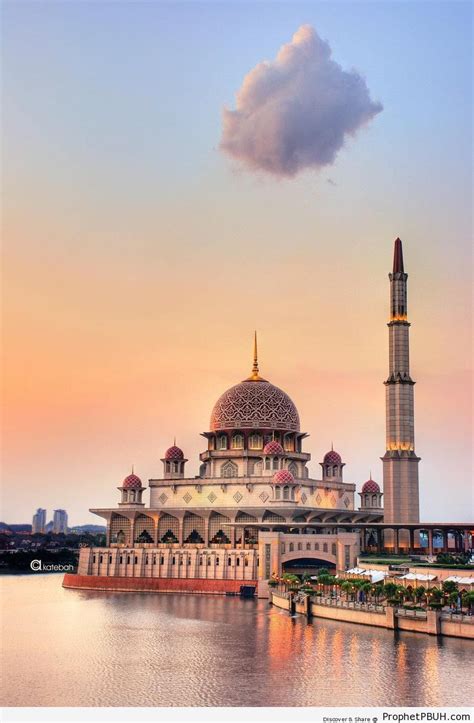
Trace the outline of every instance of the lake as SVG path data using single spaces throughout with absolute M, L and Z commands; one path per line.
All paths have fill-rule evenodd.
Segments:
M 474 684 L 470 669 L 474 647 L 470 641 L 391 631 L 319 619 L 294 618 L 262 601 L 216 596 L 136 593 L 105 593 L 61 589 L 62 575 L 30 575 L 1 577 L 3 612 L 2 631 L 3 705 L 10 706 L 381 706 L 409 705 L 424 706 L 463 706 L 474 698 Z

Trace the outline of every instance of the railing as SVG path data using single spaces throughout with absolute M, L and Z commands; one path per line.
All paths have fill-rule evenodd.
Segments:
M 427 612 L 420 610 L 412 610 L 408 609 L 398 608 L 396 612 L 397 617 L 416 618 L 427 620 Z
M 357 610 L 367 612 L 373 612 L 381 614 L 385 614 L 385 607 L 382 605 L 374 603 L 366 603 L 345 601 L 335 598 L 328 598 L 315 596 L 311 596 L 311 601 L 316 604 L 320 604 L 329 607 L 333 607 Z
M 463 623 L 474 624 L 474 616 L 470 615 L 467 615 L 459 613 L 447 613 L 445 612 L 441 614 L 441 620 L 452 622 L 459 622 Z

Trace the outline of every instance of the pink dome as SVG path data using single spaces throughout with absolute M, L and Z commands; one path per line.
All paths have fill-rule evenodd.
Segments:
M 325 455 L 323 461 L 323 463 L 328 464 L 341 464 L 342 462 L 341 456 L 334 450 L 329 450 Z
M 264 448 L 263 453 L 266 455 L 284 455 L 284 451 L 282 445 L 277 441 L 274 440 L 267 443 Z
M 121 486 L 125 489 L 142 489 L 142 483 L 139 477 L 132 473 L 125 478 Z
M 169 461 L 178 461 L 184 459 L 184 453 L 180 448 L 174 445 L 167 449 L 165 455 L 165 459 Z
M 283 469 L 276 472 L 273 476 L 272 480 L 273 484 L 294 484 L 295 480 L 292 473 L 288 469 Z
M 380 493 L 380 487 L 374 480 L 370 479 L 363 484 L 362 491 L 362 493 Z

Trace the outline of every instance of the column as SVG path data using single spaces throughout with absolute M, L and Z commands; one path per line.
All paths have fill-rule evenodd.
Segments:
M 467 552 L 470 550 L 469 537 L 469 532 L 466 528 L 462 533 L 463 535 L 464 547 L 464 551 Z
M 409 531 L 409 542 L 410 552 L 414 551 L 414 546 L 415 548 L 414 541 L 414 531 L 415 530 L 411 529 Z
M 106 529 L 106 547 L 110 547 L 111 521 L 110 516 L 107 520 Z
M 448 552 L 449 550 L 448 543 L 449 545 L 448 536 L 448 532 L 443 529 L 442 532 L 442 551 L 444 552 Z
M 430 527 L 430 529 L 428 529 L 428 554 L 432 557 L 434 553 L 433 544 L 433 531 Z
M 394 532 L 394 554 L 397 555 L 399 554 L 399 529 L 396 529 Z
M 209 546 L 209 517 L 208 517 L 204 519 L 204 544 L 207 549 Z M 207 565 L 207 561 L 206 559 L 206 563 Z
M 129 544 L 132 548 L 134 544 L 135 530 L 135 517 L 134 517 L 130 519 L 130 539 Z
M 154 520 L 154 541 L 155 545 L 158 545 L 159 541 L 158 537 L 159 517 L 158 515 Z

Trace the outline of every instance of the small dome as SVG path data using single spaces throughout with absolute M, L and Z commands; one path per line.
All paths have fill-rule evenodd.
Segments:
M 370 479 L 363 484 L 362 489 L 362 493 L 380 493 L 380 488 L 378 484 L 374 480 Z
M 279 442 L 274 439 L 266 444 L 263 451 L 264 455 L 284 455 L 284 451 L 283 448 Z
M 272 480 L 273 484 L 294 484 L 295 480 L 293 475 L 290 471 L 286 469 L 282 469 L 277 471 L 273 476 Z
M 142 483 L 139 477 L 132 473 L 125 478 L 121 486 L 125 489 L 142 489 Z
M 339 453 L 334 450 L 329 450 L 325 455 L 323 461 L 323 463 L 328 464 L 341 464 L 342 462 L 341 455 L 340 457 Z
M 180 448 L 174 445 L 168 448 L 165 454 L 165 459 L 169 461 L 176 461 L 184 459 L 184 453 Z

